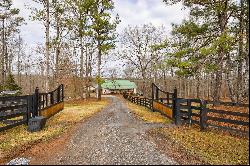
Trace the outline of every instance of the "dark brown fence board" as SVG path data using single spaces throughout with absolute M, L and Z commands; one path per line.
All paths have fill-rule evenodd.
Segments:
M 60 103 L 62 102 L 64 97 L 63 94 L 63 85 L 60 85 L 60 86 L 51 92 L 47 93 L 40 93 L 38 92 L 38 88 L 36 88 L 34 95 L 18 96 L 0 97 L 0 120 L 1 122 L 6 124 L 6 126 L 0 127 L 0 131 L 3 131 L 19 125 L 22 124 L 27 123 L 29 118 L 36 116 L 38 116 L 41 109 L 44 109 Z M 12 118 L 21 117 L 19 116 L 23 116 L 22 120 L 11 120 Z M 49 100 L 48 95 L 50 95 L 51 99 L 49 103 Z
M 30 95 L 27 95 L 23 96 L 12 96 L 0 97 L 0 101 L 11 101 L 14 100 L 12 101 L 23 99 L 27 99 L 25 98 L 29 96 Z
M 0 121 L 12 118 L 18 117 L 24 115 L 26 115 L 26 110 L 25 112 L 21 112 L 19 111 L 17 112 L 13 112 L 3 115 L 1 115 L 0 120 Z
M 189 99 L 191 102 L 196 103 L 201 103 L 201 99 Z
M 0 112 L 10 110 L 19 109 L 27 107 L 27 104 L 23 104 L 21 105 L 7 106 L 0 107 Z
M 233 116 L 249 118 L 249 114 L 247 113 L 233 112 L 232 111 L 220 110 L 211 109 L 207 108 L 207 104 L 212 104 L 215 102 L 206 100 L 199 99 L 195 99 L 177 98 L 176 88 L 174 93 L 167 92 L 162 90 L 157 86 L 154 84 L 152 84 L 152 98 L 153 99 L 149 100 L 146 98 L 141 101 L 142 99 L 139 100 L 134 97 L 126 96 L 131 102 L 136 103 L 142 105 L 146 107 L 150 107 L 150 109 L 153 109 L 152 102 L 157 102 L 165 105 L 173 109 L 176 125 L 178 120 L 180 123 L 178 124 L 191 123 L 196 124 L 200 125 L 200 126 L 202 130 L 212 125 L 210 121 L 221 122 L 232 124 L 245 126 L 249 126 L 249 122 L 247 122 L 239 120 L 233 120 L 229 118 L 228 119 L 224 118 L 212 117 L 207 114 L 210 113 L 216 113 L 222 115 L 231 115 Z M 229 102 L 219 102 L 219 104 L 223 105 L 244 107 L 248 107 L 250 105 L 246 104 L 241 104 Z M 220 124 L 217 126 L 220 128 L 225 128 L 224 126 L 220 126 Z M 167 96 L 165 97 L 161 94 L 163 93 Z M 196 117 L 195 121 L 194 119 L 193 121 L 192 117 Z M 191 106 L 194 104 L 200 104 L 197 106 L 198 105 Z M 177 111 L 175 110 L 178 110 L 178 117 L 177 115 Z M 233 127 L 227 127 L 229 129 Z M 160 95 L 159 92 L 162 92 Z
M 208 116 L 208 120 L 210 120 L 214 121 L 227 123 L 239 125 L 245 126 L 249 126 L 249 122 L 240 121 L 236 120 L 227 119 L 215 117 Z
M 230 106 L 234 106 L 245 107 L 249 107 L 249 104 L 240 103 L 226 102 L 219 101 L 218 103 L 219 105 Z M 215 102 L 214 101 L 206 100 L 207 104 L 214 104 Z
M 203 109 L 199 106 L 191 106 L 191 109 L 200 110 L 201 110 Z
M 208 112 L 211 112 L 221 114 L 231 115 L 236 116 L 245 117 L 249 117 L 249 114 L 247 113 L 235 112 L 222 110 L 210 109 L 208 109 Z

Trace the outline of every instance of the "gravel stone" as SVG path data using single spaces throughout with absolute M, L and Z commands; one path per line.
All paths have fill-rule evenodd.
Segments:
M 152 128 L 165 126 L 162 124 L 147 123 L 137 118 L 132 114 L 124 103 L 118 98 L 113 96 L 111 97 L 112 103 L 102 111 L 93 116 L 83 123 L 80 124 L 80 126 L 67 145 L 66 144 L 65 152 L 59 154 L 51 161 L 45 161 L 46 164 L 67 165 L 163 165 L 172 165 L 179 164 L 158 150 L 155 144 L 149 140 L 146 131 Z
M 5 165 L 29 165 L 30 160 L 26 158 L 17 158 L 13 159 L 9 162 Z

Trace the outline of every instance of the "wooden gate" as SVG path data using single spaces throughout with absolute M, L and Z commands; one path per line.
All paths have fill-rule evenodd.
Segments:
M 30 116 L 30 112 L 28 111 L 32 110 L 32 104 L 31 106 L 32 100 L 32 96 L 13 96 L 9 97 L 0 97 L 0 131 L 3 131 L 19 125 L 27 123 Z
M 0 97 L 0 132 L 14 127 L 20 125 L 29 123 L 28 122 L 29 118 L 37 116 L 43 116 L 46 118 L 48 118 L 52 116 L 62 110 L 63 110 L 64 106 L 63 97 L 64 99 L 64 89 L 63 85 L 60 85 L 59 87 L 52 91 L 47 93 L 39 93 L 39 91 L 37 87 L 35 91 L 34 95 L 20 96 Z
M 175 115 L 175 100 L 177 97 L 177 89 L 175 88 L 173 93 L 169 92 L 166 92 L 162 90 L 157 86 L 153 83 L 152 84 L 152 109 L 153 111 L 157 111 L 163 114 L 169 118 L 172 119 L 174 119 Z

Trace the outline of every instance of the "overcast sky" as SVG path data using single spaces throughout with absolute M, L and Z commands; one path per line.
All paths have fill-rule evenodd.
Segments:
M 172 6 L 166 6 L 162 0 L 114 0 L 115 6 L 115 12 L 119 14 L 121 22 L 118 26 L 117 32 L 121 32 L 127 25 L 140 25 L 151 22 L 152 24 L 157 26 L 164 25 L 169 33 L 171 29 L 171 23 L 180 23 L 183 18 L 187 17 L 187 11 L 182 9 L 182 5 L 180 4 Z M 42 24 L 38 22 L 32 21 L 29 20 L 30 10 L 25 7 L 25 5 L 32 5 L 32 6 L 36 5 L 30 0 L 13 0 L 13 6 L 20 9 L 20 15 L 26 19 L 27 25 L 22 26 L 21 30 L 23 38 L 28 44 L 30 46 L 34 45 L 39 42 L 42 43 L 44 42 L 44 28 Z
M 182 5 L 180 4 L 175 5 L 171 6 L 167 6 L 162 0 L 114 0 L 115 8 L 113 13 L 118 13 L 119 17 L 121 21 L 117 28 L 118 33 L 122 32 L 123 29 L 129 25 L 140 25 L 144 24 L 151 23 L 156 26 L 163 26 L 167 29 L 166 30 L 170 35 L 171 29 L 171 23 L 181 23 L 182 20 L 188 16 L 188 11 L 183 9 Z M 45 29 L 42 23 L 37 21 L 30 21 L 29 17 L 31 13 L 27 6 L 37 7 L 37 4 L 30 0 L 13 0 L 13 6 L 20 9 L 20 15 L 25 18 L 27 24 L 21 27 L 21 34 L 24 40 L 28 46 L 27 50 L 28 52 L 38 44 L 36 43 L 43 43 L 44 45 L 45 39 Z M 111 60 L 105 64 L 104 69 L 106 72 L 106 69 L 115 68 L 119 69 L 119 71 L 122 71 L 120 62 Z

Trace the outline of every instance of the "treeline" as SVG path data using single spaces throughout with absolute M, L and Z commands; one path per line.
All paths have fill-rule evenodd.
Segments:
M 37 84 L 42 90 L 48 91 L 56 86 L 56 84 L 65 83 L 67 89 L 71 84 L 75 84 L 79 95 L 83 97 L 84 92 L 89 98 L 89 91 L 92 81 L 96 82 L 100 92 L 101 74 L 101 69 L 103 56 L 111 49 L 115 46 L 114 41 L 116 37 L 115 29 L 119 21 L 119 17 L 113 13 L 114 3 L 108 0 L 32 0 L 28 6 L 31 13 L 31 20 L 43 23 L 45 31 L 45 43 L 40 44 L 28 54 L 26 47 L 20 34 L 20 26 L 25 23 L 25 19 L 19 16 L 19 9 L 13 8 L 12 0 L 3 0 L 0 4 L 1 38 L 1 61 L 0 66 L 1 72 L 0 81 L 2 90 L 7 88 L 5 87 L 7 76 L 13 74 L 14 70 L 19 85 L 23 85 L 28 84 L 23 82 L 21 77 L 30 78 L 35 78 L 37 75 L 44 80 Z M 93 76 L 93 69 L 97 68 L 95 76 Z M 32 85 L 31 80 L 28 85 Z M 99 92 L 98 99 L 101 97 Z
M 160 84 L 164 90 L 170 87 L 176 87 L 180 89 L 179 93 L 182 97 L 187 96 L 201 98 L 209 98 L 217 102 L 223 98 L 228 98 L 233 102 L 239 103 L 249 101 L 249 25 L 249 2 L 246 0 L 220 0 L 216 1 L 212 0 L 201 1 L 191 0 L 163 0 L 168 5 L 172 5 L 181 2 L 185 8 L 190 11 L 188 19 L 183 20 L 181 24 L 173 24 L 171 35 L 167 38 L 163 28 L 156 27 L 150 24 L 141 26 L 129 27 L 122 33 L 120 50 L 118 54 L 120 58 L 127 62 L 125 72 L 127 77 L 130 79 L 140 78 L 139 85 L 140 89 L 145 95 L 149 94 L 150 83 L 154 82 Z
M 136 80 L 139 88 L 144 95 L 149 95 L 151 82 L 155 83 L 165 90 L 170 91 L 176 86 L 180 97 L 204 98 L 216 101 L 227 98 L 233 102 L 249 102 L 249 2 L 245 0 L 208 0 L 204 1 L 188 0 L 163 0 L 166 5 L 181 3 L 189 12 L 189 17 L 180 24 L 172 24 L 171 36 L 164 26 L 159 27 L 149 24 L 138 26 L 127 26 L 119 35 L 115 33 L 119 18 L 113 11 L 114 7 L 113 0 L 33 0 L 29 8 L 32 20 L 41 22 L 44 26 L 45 43 L 38 44 L 35 48 L 31 49 L 24 42 L 20 33 L 20 26 L 25 24 L 25 20 L 19 16 L 19 9 L 12 8 L 12 0 L 3 0 L 0 4 L 0 12 L 1 36 L 0 49 L 1 53 L 0 60 L 0 84 L 0 91 L 7 88 L 6 81 L 9 75 L 13 74 L 16 78 L 17 84 L 23 88 L 23 93 L 32 93 L 32 89 L 37 86 L 46 92 L 59 84 L 64 83 L 66 92 L 70 97 L 89 97 L 91 87 L 98 83 L 99 91 L 102 81 L 102 69 L 104 61 L 113 61 L 118 60 L 124 64 L 125 68 L 123 72 L 127 79 Z M 107 71 L 112 78 L 119 77 L 118 72 L 121 68 L 111 68 Z M 111 53 L 112 48 L 117 48 Z

